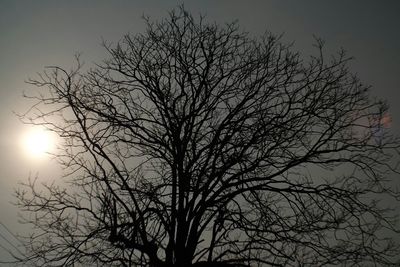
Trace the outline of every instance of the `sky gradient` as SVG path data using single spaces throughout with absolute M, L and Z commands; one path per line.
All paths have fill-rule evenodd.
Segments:
M 40 180 L 48 181 L 59 176 L 60 171 L 55 162 L 46 159 L 32 160 L 23 153 L 20 143 L 20 138 L 27 129 L 12 112 L 24 112 L 28 107 L 28 103 L 21 95 L 33 88 L 24 82 L 48 65 L 56 65 L 69 69 L 74 61 L 74 54 L 79 52 L 87 67 L 108 57 L 101 45 L 102 39 L 115 43 L 126 33 L 133 34 L 144 31 L 144 23 L 141 17 L 144 13 L 154 19 L 165 17 L 170 10 L 183 2 L 181 1 L 152 0 L 148 1 L 21 1 L 1 0 L 0 5 L 0 181 L 0 234 L 7 235 L 4 225 L 13 232 L 24 231 L 17 223 L 17 209 L 10 204 L 13 200 L 13 190 L 19 181 L 24 181 L 31 175 L 39 174 Z M 394 134 L 400 135 L 400 105 L 398 104 L 400 79 L 400 1 L 394 1 L 321 1 L 251 1 L 213 0 L 197 1 L 184 1 L 185 6 L 194 16 L 205 14 L 208 21 L 222 23 L 237 20 L 242 29 L 255 35 L 261 34 L 267 30 L 277 34 L 284 33 L 283 41 L 294 42 L 294 48 L 298 50 L 306 57 L 316 51 L 312 45 L 316 36 L 326 40 L 326 55 L 334 53 L 343 47 L 355 59 L 350 65 L 353 72 L 357 73 L 362 82 L 372 86 L 371 95 L 388 100 Z M 0 245 L 8 246 L 6 242 L 0 236 Z M 0 246 L 0 258 L 6 257 L 3 250 Z

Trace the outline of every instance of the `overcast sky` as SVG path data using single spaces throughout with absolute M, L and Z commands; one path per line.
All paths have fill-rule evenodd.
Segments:
M 40 179 L 44 181 L 56 178 L 60 174 L 56 165 L 50 160 L 32 160 L 23 152 L 19 141 L 26 131 L 27 127 L 21 124 L 13 113 L 25 111 L 28 103 L 22 98 L 22 92 L 32 90 L 24 81 L 43 70 L 44 66 L 55 65 L 67 68 L 72 65 L 74 53 L 80 52 L 87 66 L 108 56 L 101 46 L 101 40 L 118 41 L 123 34 L 140 32 L 144 30 L 143 13 L 155 19 L 165 17 L 168 11 L 180 4 L 182 1 L 153 0 L 141 1 L 72 1 L 38 0 L 34 1 L 0 0 L 0 244 L 0 259 L 5 257 L 2 246 L 10 247 L 1 237 L 7 235 L 5 226 L 15 233 L 23 230 L 17 223 L 17 210 L 11 205 L 13 189 L 17 186 L 17 182 L 26 180 L 30 174 L 39 173 Z M 372 86 L 372 95 L 388 100 L 394 134 L 400 134 L 400 106 L 397 102 L 399 98 L 400 72 L 400 1 L 372 1 L 360 0 L 322 1 L 318 0 L 298 1 L 266 1 L 201 0 L 203 1 L 184 1 L 185 8 L 191 11 L 193 15 L 206 14 L 207 20 L 222 23 L 237 20 L 242 29 L 253 34 L 260 34 L 267 30 L 277 34 L 284 33 L 284 40 L 288 42 L 294 41 L 296 49 L 306 56 L 312 53 L 313 36 L 321 37 L 326 41 L 327 51 L 333 53 L 342 47 L 355 58 L 351 65 L 353 71 L 357 73 L 363 82 Z

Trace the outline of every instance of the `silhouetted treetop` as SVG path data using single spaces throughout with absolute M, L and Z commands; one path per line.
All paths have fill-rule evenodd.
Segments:
M 26 257 L 20 261 L 31 266 L 222 266 L 304 266 L 384 264 L 394 264 L 399 251 L 398 244 L 385 237 L 397 230 L 392 212 L 378 203 L 375 199 L 399 197 L 390 187 L 387 179 L 398 173 L 395 156 L 399 147 L 399 139 L 391 136 L 388 127 L 382 120 L 388 116 L 386 103 L 370 98 L 368 89 L 348 69 L 349 57 L 342 51 L 328 59 L 324 55 L 322 41 L 316 40 L 316 55 L 305 58 L 270 32 L 256 39 L 241 31 L 236 23 L 223 25 L 206 22 L 203 17 L 195 18 L 181 7 L 159 22 L 147 19 L 145 32 L 125 36 L 116 45 L 104 44 L 110 58 L 85 71 L 78 58 L 76 67 L 70 71 L 52 66 L 31 83 L 40 89 L 32 97 L 38 103 L 22 118 L 25 122 L 46 127 L 60 136 L 64 142 L 56 157 L 66 171 L 64 187 L 50 184 L 40 190 L 31 179 L 17 194 L 20 208 L 35 215 L 25 219 L 35 227 L 35 232 L 26 242 Z

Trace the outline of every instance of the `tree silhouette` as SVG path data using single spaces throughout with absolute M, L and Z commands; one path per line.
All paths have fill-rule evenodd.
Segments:
M 323 43 L 317 40 L 316 55 L 309 58 L 303 57 L 278 37 L 269 33 L 256 38 L 242 32 L 235 23 L 222 26 L 205 22 L 203 17 L 195 19 L 181 7 L 162 21 L 146 20 L 147 28 L 144 33 L 124 36 L 116 45 L 104 43 L 110 58 L 91 69 L 84 69 L 78 58 L 76 67 L 69 71 L 59 67 L 50 67 L 29 83 L 41 88 L 38 94 L 29 97 L 36 101 L 32 109 L 22 116 L 25 122 L 46 127 L 63 138 L 63 146 L 55 157 L 65 169 L 65 185 L 49 184 L 36 185 L 33 179 L 17 190 L 18 206 L 28 214 L 24 219 L 35 227 L 34 234 L 25 240 L 26 257 L 18 260 L 31 266 L 302 266 L 384 264 L 394 264 L 400 248 L 390 237 L 397 231 L 392 211 L 375 199 L 391 197 L 395 200 L 398 196 L 386 179 L 397 172 L 394 156 L 399 146 L 399 139 L 392 137 L 382 122 L 388 115 L 385 103 L 369 97 L 368 89 L 347 68 L 350 58 L 342 51 L 328 59 L 323 55 Z

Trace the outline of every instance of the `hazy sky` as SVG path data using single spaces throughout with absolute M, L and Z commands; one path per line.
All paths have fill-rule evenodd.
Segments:
M 21 150 L 20 139 L 28 129 L 21 124 L 12 112 L 22 112 L 28 107 L 26 102 L 22 97 L 22 92 L 33 88 L 23 82 L 48 65 L 57 65 L 68 68 L 73 62 L 73 57 L 76 52 L 82 53 L 82 58 L 88 66 L 107 57 L 105 50 L 101 46 L 101 40 L 118 41 L 123 34 L 140 32 L 145 29 L 141 14 L 146 14 L 155 19 L 165 17 L 168 11 L 180 4 L 182 1 L 155 0 L 139 1 L 72 1 L 38 0 L 34 1 L 0 0 L 0 222 L 0 259 L 5 256 L 1 246 L 9 246 L 1 236 L 7 234 L 3 224 L 16 233 L 22 229 L 17 224 L 17 210 L 11 205 L 13 189 L 17 186 L 17 182 L 26 180 L 30 174 L 38 173 L 42 181 L 50 180 L 58 176 L 58 169 L 53 162 L 44 159 L 32 160 Z M 400 72 L 400 1 L 396 0 L 376 1 L 356 0 L 326 1 L 317 0 L 299 1 L 267 1 L 200 0 L 196 1 L 183 1 L 185 6 L 193 15 L 206 14 L 208 20 L 222 23 L 237 20 L 244 30 L 257 35 L 267 30 L 277 34 L 284 33 L 284 41 L 295 41 L 295 47 L 306 56 L 312 53 L 313 35 L 323 38 L 326 42 L 328 52 L 332 53 L 343 47 L 356 59 L 351 66 L 363 82 L 372 86 L 372 95 L 388 100 L 391 107 L 392 124 L 395 134 L 400 134 L 400 106 L 397 102 L 399 98 Z

